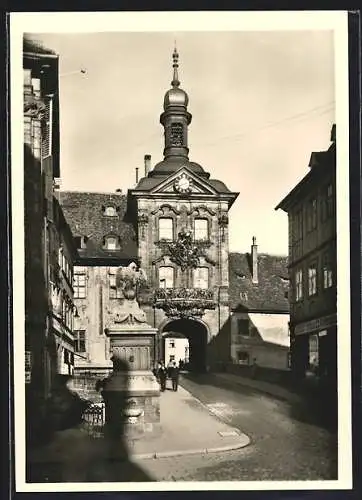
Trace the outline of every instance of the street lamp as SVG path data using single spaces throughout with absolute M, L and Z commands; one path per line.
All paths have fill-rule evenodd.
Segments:
M 59 74 L 59 78 L 72 75 L 81 73 L 82 74 L 86 74 L 86 69 L 82 68 L 79 70 L 77 70 L 61 74 Z

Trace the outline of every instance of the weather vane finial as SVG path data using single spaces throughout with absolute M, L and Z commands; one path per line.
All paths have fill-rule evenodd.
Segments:
M 173 79 L 171 83 L 171 84 L 173 87 L 177 87 L 181 84 L 180 83 L 178 79 L 178 61 L 179 55 L 177 51 L 176 43 L 176 39 L 175 41 L 175 45 L 172 57 L 173 57 Z

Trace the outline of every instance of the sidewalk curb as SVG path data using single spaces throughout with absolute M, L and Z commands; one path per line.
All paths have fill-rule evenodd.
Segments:
M 218 453 L 222 452 L 231 451 L 243 448 L 249 445 L 251 441 L 249 437 L 244 434 L 245 438 L 244 439 L 245 442 L 239 442 L 236 444 L 229 445 L 217 447 L 182 450 L 174 450 L 163 452 L 156 452 L 140 454 L 132 454 L 129 456 L 133 459 L 137 459 L 141 460 L 146 459 L 157 459 L 173 457 L 189 455 L 203 454 Z

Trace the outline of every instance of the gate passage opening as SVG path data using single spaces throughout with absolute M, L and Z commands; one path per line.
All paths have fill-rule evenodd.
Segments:
M 182 357 L 177 358 L 178 354 L 184 352 L 188 356 L 184 355 L 185 360 L 184 369 L 193 372 L 201 373 L 206 371 L 207 361 L 207 330 L 204 324 L 198 321 L 189 319 L 173 320 L 166 324 L 162 332 L 162 346 L 161 351 L 163 359 L 167 365 L 170 360 L 170 356 L 175 355 L 175 361 L 178 363 Z M 170 339 L 174 340 L 175 350 L 175 354 L 171 353 L 171 349 L 168 342 Z

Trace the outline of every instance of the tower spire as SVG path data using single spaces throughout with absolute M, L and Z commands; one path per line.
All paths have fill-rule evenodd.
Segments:
M 178 63 L 179 55 L 177 51 L 176 43 L 175 41 L 175 45 L 172 57 L 173 59 L 173 79 L 171 83 L 172 87 L 179 87 L 180 83 L 179 79 L 178 78 L 178 67 L 179 67 Z

